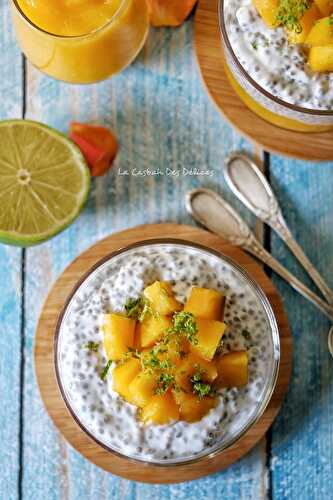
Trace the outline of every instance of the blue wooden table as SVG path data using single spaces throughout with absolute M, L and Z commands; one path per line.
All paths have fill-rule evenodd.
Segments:
M 0 119 L 22 117 L 40 120 L 65 132 L 70 119 L 104 123 L 114 130 L 121 143 L 121 150 L 111 174 L 93 182 L 89 201 L 80 218 L 67 230 L 49 242 L 27 250 L 0 246 L 0 499 L 67 500 L 127 499 L 131 500 L 166 499 L 206 500 L 313 499 L 333 499 L 333 363 L 326 346 L 329 323 L 321 314 L 278 279 L 274 279 L 284 299 L 294 338 L 294 364 L 290 388 L 281 412 L 270 432 L 252 452 L 226 471 L 197 481 L 171 486 L 146 485 L 122 480 L 96 468 L 69 447 L 53 426 L 42 405 L 36 384 L 33 362 L 33 345 L 36 322 L 47 292 L 56 278 L 70 261 L 90 245 L 112 232 L 139 224 L 160 221 L 192 223 L 185 211 L 184 196 L 187 190 L 198 185 L 208 186 L 222 193 L 236 206 L 224 182 L 221 169 L 224 156 L 232 150 L 242 148 L 253 152 L 253 147 L 228 126 L 207 96 L 200 80 L 193 49 L 193 20 L 175 30 L 152 30 L 146 46 L 134 64 L 120 75 L 107 82 L 87 87 L 71 86 L 56 82 L 38 73 L 21 56 L 13 35 L 7 0 L 0 0 L 0 86 L 1 94 Z M 333 165 L 305 163 L 266 155 L 266 169 L 293 232 L 333 288 Z M 178 178 L 166 175 L 155 177 L 120 176 L 119 169 L 156 169 L 208 168 L 214 170 L 214 177 L 189 175 Z M 273 254 L 301 279 L 310 282 L 286 249 L 274 235 L 267 232 L 265 242 Z

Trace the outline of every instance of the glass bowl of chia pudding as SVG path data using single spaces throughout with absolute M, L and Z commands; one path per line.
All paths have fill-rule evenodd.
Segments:
M 265 120 L 283 128 L 304 132 L 319 132 L 333 129 L 333 72 L 314 72 L 308 64 L 307 49 L 304 44 L 290 44 L 286 30 L 280 26 L 273 29 L 264 22 L 251 0 L 219 0 L 219 19 L 224 57 L 225 70 L 232 87 L 244 103 L 254 112 Z
M 265 410 L 273 393 L 279 369 L 280 355 L 279 331 L 272 308 L 263 291 L 247 272 L 228 257 L 208 248 L 181 240 L 159 239 L 135 244 L 108 255 L 94 266 L 80 281 L 69 296 L 59 319 L 55 335 L 55 365 L 58 384 L 64 401 L 72 416 L 81 429 L 106 450 L 121 457 L 161 466 L 175 466 L 196 462 L 207 456 L 213 456 L 234 444 L 256 423 Z M 112 366 L 105 381 L 101 380 L 100 369 L 107 361 L 103 352 L 93 353 L 84 348 L 88 342 L 103 343 L 99 317 L 105 313 L 121 311 L 126 298 L 140 296 L 144 288 L 156 280 L 167 281 L 171 283 L 174 294 L 179 301 L 184 303 L 193 285 L 218 290 L 226 296 L 224 319 L 228 326 L 221 348 L 226 352 L 243 349 L 247 351 L 249 362 L 249 380 L 246 387 L 218 390 L 218 405 L 197 422 L 176 421 L 166 425 L 143 424 L 138 418 L 137 408 L 124 400 L 112 389 Z

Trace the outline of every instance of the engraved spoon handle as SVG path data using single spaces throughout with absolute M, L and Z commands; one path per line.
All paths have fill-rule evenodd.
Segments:
M 254 236 L 253 241 L 249 241 L 242 247 L 245 249 L 267 265 L 281 277 L 285 280 L 297 291 L 304 297 L 311 301 L 315 305 L 331 320 L 333 321 L 333 308 L 308 288 L 270 254 L 265 249 Z
M 295 239 L 293 238 L 287 225 L 286 224 L 279 227 L 275 227 L 275 230 L 287 245 L 301 264 L 313 281 L 321 291 L 326 299 L 330 304 L 333 304 L 333 293 L 326 283 L 321 275 L 313 265 Z M 282 214 L 281 215 L 281 219 L 284 221 Z
M 326 283 L 323 278 L 310 261 L 292 235 L 283 216 L 279 205 L 275 195 L 268 181 L 254 161 L 246 155 L 241 153 L 236 152 L 231 154 L 227 159 L 225 165 L 225 177 L 228 184 L 233 193 L 243 202 L 245 206 L 257 216 L 262 221 L 269 225 L 281 238 L 286 244 L 307 272 L 329 303 L 333 305 L 333 293 Z
M 333 321 L 333 308 L 309 289 L 273 257 L 269 254 L 257 239 L 246 223 L 234 209 L 221 197 L 211 190 L 201 188 L 188 192 L 187 197 L 186 204 L 188 212 L 192 215 L 195 220 L 213 232 L 221 236 L 233 244 L 241 247 L 251 253 L 267 265 L 284 279 L 297 291 L 315 305 L 329 318 Z

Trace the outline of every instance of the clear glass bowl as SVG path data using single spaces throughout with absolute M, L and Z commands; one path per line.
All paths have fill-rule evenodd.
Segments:
M 222 42 L 224 52 L 225 66 L 228 78 L 232 86 L 243 102 L 254 112 L 266 120 L 283 128 L 304 132 L 317 132 L 333 129 L 333 111 L 329 110 L 321 110 L 311 109 L 291 104 L 275 96 L 262 87 L 248 73 L 238 59 L 232 47 L 228 34 L 228 30 L 226 24 L 225 5 L 228 0 L 219 0 L 219 19 Z
M 242 268 L 228 257 L 205 247 L 180 240 L 160 239 L 145 241 L 122 249 L 107 256 L 95 265 L 77 284 L 68 298 L 58 322 L 55 335 L 55 367 L 58 384 L 64 401 L 73 417 L 85 433 L 109 452 L 128 458 L 163 466 L 174 466 L 198 461 L 207 455 L 212 456 L 236 443 L 259 419 L 270 401 L 277 379 L 280 357 L 280 347 L 278 327 L 271 307 L 263 291 Z M 227 295 L 225 319 L 229 326 L 229 332 L 225 339 L 226 344 L 250 342 L 250 382 L 246 388 L 239 390 L 232 389 L 225 392 L 217 408 L 198 423 L 177 422 L 167 426 L 145 426 L 136 420 L 135 409 L 111 391 L 112 373 L 106 383 L 100 380 L 97 357 L 81 347 L 90 340 L 100 341 L 99 324 L 99 314 L 120 309 L 128 295 L 142 292 L 143 287 L 158 278 L 174 281 L 174 290 L 179 300 L 184 300 L 191 284 L 219 289 Z M 165 435 L 173 440 L 169 453 L 162 443 L 161 449 L 152 450 L 152 442 L 165 442 Z M 243 331 L 251 329 L 251 341 L 243 339 Z M 194 439 L 200 439 L 194 447 Z M 191 436 L 186 446 L 186 437 Z M 127 434 L 132 428 L 132 436 Z

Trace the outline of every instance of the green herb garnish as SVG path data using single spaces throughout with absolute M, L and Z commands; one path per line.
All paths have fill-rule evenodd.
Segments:
M 193 314 L 188 312 L 182 311 L 174 314 L 173 319 L 173 324 L 172 333 L 174 333 L 182 335 L 194 345 L 198 343 L 198 338 L 197 340 L 196 336 L 198 332 L 198 329 L 195 318 Z
M 104 381 L 105 381 L 106 378 L 109 370 L 112 364 L 112 360 L 108 360 L 107 364 L 105 366 L 101 372 L 100 375 L 101 380 Z
M 163 395 L 171 386 L 175 386 L 175 376 L 169 373 L 161 373 L 157 381 L 157 387 L 155 391 L 156 395 Z
M 255 40 L 251 42 L 251 44 L 254 50 L 257 50 L 258 46 L 257 41 Z
M 131 347 L 127 347 L 128 351 L 126 353 L 122 354 L 120 361 L 122 363 L 126 362 L 127 360 L 131 358 L 135 358 L 139 359 L 141 358 L 141 354 L 138 350 Z
M 198 369 L 197 369 L 193 376 L 190 380 L 192 384 L 193 393 L 197 395 L 199 399 L 202 399 L 207 396 L 213 396 L 215 393 L 214 389 L 212 388 L 211 384 L 207 383 L 202 380 L 203 372 L 202 370 Z
M 90 341 L 82 347 L 89 350 L 90 352 L 94 352 L 97 353 L 99 349 L 99 342 Z
M 168 351 L 160 345 L 157 345 L 150 351 L 146 355 L 141 357 L 141 360 L 143 369 L 151 373 L 154 370 L 166 370 L 170 369 L 173 365 L 169 358 L 161 360 L 158 356 Z
M 308 10 L 311 4 L 310 0 L 280 0 L 277 13 L 276 20 L 276 24 L 284 26 L 287 30 L 300 34 L 303 29 L 301 24 L 301 20 L 306 11 Z
M 328 22 L 331 27 L 333 24 L 333 14 L 331 14 L 328 19 Z
M 127 317 L 135 319 L 142 322 L 148 314 L 153 314 L 149 302 L 143 298 L 139 298 L 135 299 L 133 298 L 129 298 L 124 305 Z

